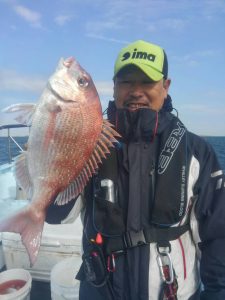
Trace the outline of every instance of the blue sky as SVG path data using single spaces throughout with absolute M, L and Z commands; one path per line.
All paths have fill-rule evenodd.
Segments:
M 169 75 L 172 80 L 170 91 L 175 108 L 179 110 L 179 116 L 190 130 L 201 135 L 225 135 L 225 5 L 225 0 L 141 0 L 137 1 L 117 0 L 56 0 L 52 1 L 0 0 L 0 109 L 14 103 L 27 102 L 37 102 L 49 76 L 53 73 L 60 57 L 74 56 L 91 75 L 95 83 L 101 99 L 103 111 L 106 107 L 108 100 L 112 99 L 112 87 L 113 65 L 119 50 L 128 43 L 139 39 L 143 39 L 160 45 L 166 50 L 169 61 Z M 0 125 L 7 122 L 11 121 L 9 115 L 0 113 Z

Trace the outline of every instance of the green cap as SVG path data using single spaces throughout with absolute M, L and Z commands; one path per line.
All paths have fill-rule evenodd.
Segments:
M 146 42 L 142 40 L 139 40 L 130 44 L 126 47 L 121 50 L 116 60 L 114 68 L 114 78 L 117 76 L 120 70 L 129 65 L 134 65 L 141 69 L 148 77 L 154 81 L 160 81 L 163 77 L 167 79 L 168 73 L 168 64 L 166 54 L 162 48 L 157 45 Z

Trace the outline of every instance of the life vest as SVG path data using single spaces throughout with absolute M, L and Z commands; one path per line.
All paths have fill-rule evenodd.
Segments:
M 176 239 L 189 229 L 189 224 L 188 220 L 182 226 L 178 226 L 186 214 L 188 205 L 186 188 L 188 175 L 187 164 L 188 159 L 186 149 L 187 145 L 186 136 L 186 129 L 179 119 L 170 114 L 166 113 L 166 121 L 158 135 L 153 143 L 141 143 L 143 147 L 147 147 L 143 160 L 149 165 L 148 185 L 147 189 L 151 189 L 151 204 L 147 207 L 152 210 L 146 213 L 151 217 L 140 222 L 135 214 L 137 210 L 135 207 L 139 200 L 132 199 L 134 205 L 131 209 L 137 221 L 131 222 L 127 221 L 128 217 L 133 218 L 127 215 L 128 204 L 123 202 L 124 193 L 121 194 L 120 185 L 124 185 L 123 178 L 121 178 L 121 165 L 126 169 L 126 162 L 124 162 L 124 154 L 129 152 L 128 146 L 119 144 L 115 149 L 112 149 L 110 154 L 104 162 L 85 190 L 84 197 L 86 201 L 86 210 L 84 220 L 84 234 L 83 241 L 85 266 L 79 276 L 87 279 L 91 282 L 92 271 L 88 270 L 91 266 L 87 261 L 87 257 L 90 261 L 90 253 L 100 253 L 101 261 L 101 280 L 94 279 L 92 283 L 96 286 L 102 286 L 108 278 L 114 266 L 114 256 L 118 255 L 122 255 L 132 248 L 155 242 L 158 246 L 159 255 L 164 255 L 160 249 L 168 248 L 168 254 L 170 250 L 170 241 Z M 139 173 L 135 179 L 135 173 L 127 169 L 127 177 L 131 176 L 131 172 L 134 177 L 132 180 L 133 184 L 128 192 L 132 193 L 131 189 L 135 186 L 145 188 L 145 183 Z M 134 143 L 133 147 L 139 147 L 138 142 Z M 92 256 L 91 260 L 92 264 L 94 260 Z M 159 153 L 158 157 L 154 153 Z M 139 216 L 143 212 L 139 211 Z M 139 154 L 142 155 L 142 149 Z M 145 191 L 141 194 L 145 195 Z

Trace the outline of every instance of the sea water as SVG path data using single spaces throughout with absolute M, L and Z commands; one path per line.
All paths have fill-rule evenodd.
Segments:
M 224 170 L 225 173 L 225 136 L 223 137 L 217 137 L 212 136 L 208 137 L 203 137 L 206 141 L 212 145 L 217 155 L 219 161 L 223 170 Z M 0 137 L 0 165 L 9 162 L 8 155 L 8 149 L 9 145 L 8 144 L 7 137 Z M 22 148 L 23 148 L 29 138 L 26 136 L 24 137 L 15 137 L 15 139 Z M 18 148 L 11 140 L 10 145 L 12 152 L 12 156 L 17 156 L 20 152 L 19 148 Z

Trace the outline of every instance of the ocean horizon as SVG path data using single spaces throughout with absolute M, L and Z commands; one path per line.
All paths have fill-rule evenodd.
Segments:
M 225 136 L 201 136 L 210 144 L 211 144 L 215 151 L 222 168 L 225 173 Z M 4 164 L 9 162 L 8 155 L 8 150 L 9 146 L 7 137 L 0 137 L 0 165 Z M 28 139 L 28 136 L 14 136 L 15 141 L 23 148 L 26 143 Z M 10 145 L 12 153 L 12 157 L 19 155 L 20 151 L 20 150 L 15 144 L 13 141 L 10 141 Z

